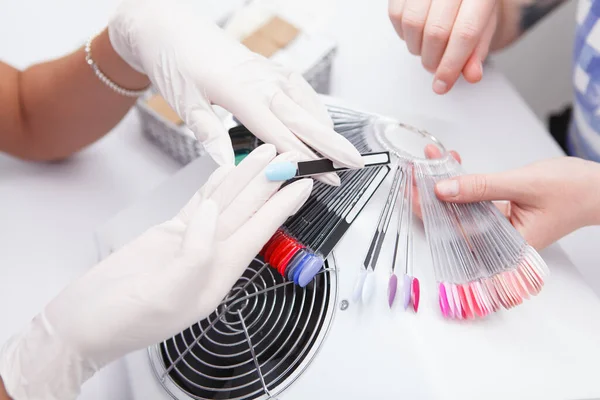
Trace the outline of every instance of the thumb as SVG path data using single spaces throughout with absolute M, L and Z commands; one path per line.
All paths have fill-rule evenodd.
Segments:
M 186 122 L 187 126 L 193 131 L 195 136 L 202 144 L 205 149 L 217 164 L 221 165 L 234 164 L 235 160 L 231 139 L 221 120 L 214 112 L 211 108 L 199 108 L 189 112 Z
M 199 264 L 209 261 L 214 247 L 215 236 L 219 211 L 216 202 L 210 199 L 203 199 L 197 209 L 192 211 L 187 228 L 184 234 L 180 251 L 180 260 L 185 267 L 197 268 Z
M 435 187 L 436 194 L 440 200 L 461 203 L 466 203 L 483 201 L 506 200 L 518 202 L 523 200 L 527 195 L 527 188 L 524 188 L 518 177 L 510 173 L 506 173 L 486 174 L 479 174 L 459 176 L 438 182 Z

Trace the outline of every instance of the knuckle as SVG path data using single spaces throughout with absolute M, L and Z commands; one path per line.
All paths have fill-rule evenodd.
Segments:
M 474 197 L 478 199 L 484 199 L 489 190 L 487 181 L 484 176 L 476 175 L 473 179 L 471 183 L 471 191 Z
M 421 61 L 422 66 L 428 71 L 428 72 L 433 73 L 436 71 L 437 65 L 432 62 L 432 61 L 428 59 L 422 58 Z
M 402 18 L 402 25 L 403 29 L 416 30 L 422 30 L 425 22 L 423 18 L 413 11 L 409 9 L 404 11 Z
M 472 42 L 478 39 L 480 35 L 480 31 L 477 26 L 473 23 L 465 23 L 457 28 L 457 35 L 459 39 L 463 42 Z
M 402 20 L 403 12 L 402 8 L 391 6 L 390 5 L 388 12 L 389 17 L 392 22 L 398 22 Z
M 450 35 L 450 29 L 438 23 L 434 23 L 426 27 L 424 34 L 425 39 L 437 43 L 446 42 Z

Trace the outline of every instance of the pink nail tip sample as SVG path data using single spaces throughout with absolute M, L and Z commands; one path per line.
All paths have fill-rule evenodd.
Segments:
M 463 285 L 458 285 L 457 288 L 462 308 L 464 310 L 466 319 L 472 319 L 473 317 L 473 313 L 467 299 Z
M 481 309 L 480 304 L 480 300 L 478 299 L 477 290 L 474 282 L 472 282 L 468 284 L 469 291 L 469 295 L 471 299 L 474 309 L 475 314 L 480 317 L 481 317 L 485 316 Z
M 447 283 L 444 283 L 447 301 L 448 305 L 449 317 L 452 318 L 458 318 L 458 314 L 456 308 L 456 304 L 453 295 L 451 284 Z
M 460 297 L 458 290 L 458 285 L 456 284 L 452 284 L 451 286 L 452 288 L 453 298 L 455 302 L 455 308 L 457 312 L 457 317 L 462 320 L 466 318 L 466 313 L 462 305 Z
M 445 287 L 443 283 L 439 283 L 439 298 L 440 308 L 443 316 L 445 317 L 449 317 L 449 310 L 448 300 Z
M 420 284 L 418 278 L 414 277 L 412 283 L 412 298 L 413 308 L 416 313 L 418 310 L 419 303 L 420 299 Z

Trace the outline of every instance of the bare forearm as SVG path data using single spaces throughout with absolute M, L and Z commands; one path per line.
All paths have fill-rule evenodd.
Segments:
M 497 50 L 506 47 L 517 39 L 524 33 L 534 26 L 557 7 L 568 0 L 499 0 L 499 18 L 497 30 L 491 45 L 491 50 Z
M 0 105 L 6 105 L 0 116 L 0 150 L 22 158 L 36 160 L 52 160 L 65 158 L 99 139 L 120 121 L 133 104 L 135 100 L 117 94 L 98 80 L 85 60 L 85 54 L 83 48 L 71 54 L 56 60 L 35 65 L 22 72 L 0 63 L 0 76 L 13 75 L 11 82 L 0 82 Z M 149 83 L 146 77 L 129 67 L 113 50 L 106 31 L 93 41 L 92 52 L 94 59 L 102 71 L 116 83 L 126 88 L 135 89 L 146 87 Z
M 0 400 L 11 400 L 6 391 L 2 380 L 0 376 Z

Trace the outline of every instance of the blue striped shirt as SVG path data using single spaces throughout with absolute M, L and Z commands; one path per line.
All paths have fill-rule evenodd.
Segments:
M 568 152 L 572 155 L 600 162 L 600 1 L 588 0 L 580 0 L 577 9 L 577 27 L 575 40 L 573 73 L 574 95 L 573 116 L 567 139 Z

